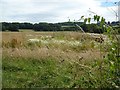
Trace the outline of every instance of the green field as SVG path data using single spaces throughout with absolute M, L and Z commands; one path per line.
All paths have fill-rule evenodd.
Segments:
M 2 78 L 3 76 L 3 88 L 28 88 L 32 87 L 34 88 L 38 87 L 43 88 L 76 88 L 74 87 L 81 88 L 104 88 L 115 87 L 113 80 L 108 72 L 108 65 L 106 62 L 107 53 L 110 45 L 110 42 L 107 36 L 103 35 L 98 35 L 86 33 L 86 34 L 78 32 L 3 32 L 2 35 L 2 67 L 3 73 Z M 100 40 L 95 41 L 97 37 L 99 39 L 100 36 L 104 39 L 104 43 L 100 43 Z

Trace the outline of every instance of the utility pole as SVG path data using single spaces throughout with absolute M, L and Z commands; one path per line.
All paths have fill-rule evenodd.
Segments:
M 120 1 L 118 2 L 110 2 L 106 1 L 106 3 L 114 3 L 112 4 L 116 5 L 116 10 L 115 10 L 112 8 L 109 9 L 106 5 L 106 7 L 108 10 L 115 14 L 116 21 L 120 21 Z
M 118 19 L 120 23 L 120 0 L 118 3 Z
M 120 1 L 119 2 L 114 2 L 115 5 L 117 5 L 118 7 L 117 7 L 117 11 L 114 10 L 112 9 L 114 12 L 116 17 L 116 21 L 118 21 L 119 20 L 119 3 Z M 118 11 L 118 12 L 117 11 Z

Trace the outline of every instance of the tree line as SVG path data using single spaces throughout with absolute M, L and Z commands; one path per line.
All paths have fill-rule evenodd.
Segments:
M 7 22 L 2 22 L 2 31 L 10 31 L 14 32 L 17 31 L 18 33 L 19 29 L 33 29 L 35 31 L 80 31 L 80 30 L 76 25 L 76 24 L 83 28 L 83 29 L 85 32 L 96 33 L 102 33 L 106 30 L 101 29 L 103 28 L 98 25 L 100 24 L 85 24 L 82 22 L 69 22 L 55 23 L 42 23 L 44 22 L 40 23 L 34 23 L 36 24 L 30 23 L 21 23 L 15 22 L 11 23 Z

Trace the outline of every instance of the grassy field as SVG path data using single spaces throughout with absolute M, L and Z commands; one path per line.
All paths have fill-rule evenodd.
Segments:
M 106 76 L 110 74 L 104 72 L 107 66 L 103 61 L 106 56 L 108 47 L 110 43 L 106 36 L 104 35 L 86 34 L 78 32 L 3 32 L 2 35 L 2 57 L 3 57 L 2 61 L 3 77 L 3 83 L 2 83 L 4 88 L 10 88 L 8 87 L 16 88 L 20 87 L 21 88 L 27 87 L 27 88 L 31 87 L 35 87 L 52 88 L 50 87 L 59 88 L 75 88 L 73 87 L 85 88 L 89 87 L 93 88 L 98 87 L 96 88 L 103 87 L 112 87 L 110 81 L 106 80 Z M 100 43 L 98 39 L 96 42 L 96 38 L 100 37 L 101 35 L 104 39 L 104 43 Z M 102 71 L 98 65 L 101 65 L 101 63 L 104 70 Z

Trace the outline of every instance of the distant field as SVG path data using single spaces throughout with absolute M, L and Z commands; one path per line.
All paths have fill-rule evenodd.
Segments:
M 20 87 L 47 87 L 45 88 L 54 87 L 84 87 L 82 88 L 89 87 L 110 87 L 110 85 L 101 75 L 99 69 L 100 68 L 96 66 L 96 63 L 101 63 L 107 52 L 107 50 L 109 43 L 106 36 L 104 35 L 86 34 L 78 32 L 31 32 L 27 31 L 29 32 L 2 32 L 2 44 L 3 52 L 2 50 L 3 58 L 3 87 L 11 87 L 15 88 Z M 100 37 L 101 35 L 104 39 L 104 40 L 103 44 L 98 41 L 96 41 L 96 37 Z M 105 63 L 104 66 L 106 66 Z M 102 80 L 100 79 L 103 78 Z
M 34 30 L 32 29 L 19 29 L 20 32 L 34 32 Z

